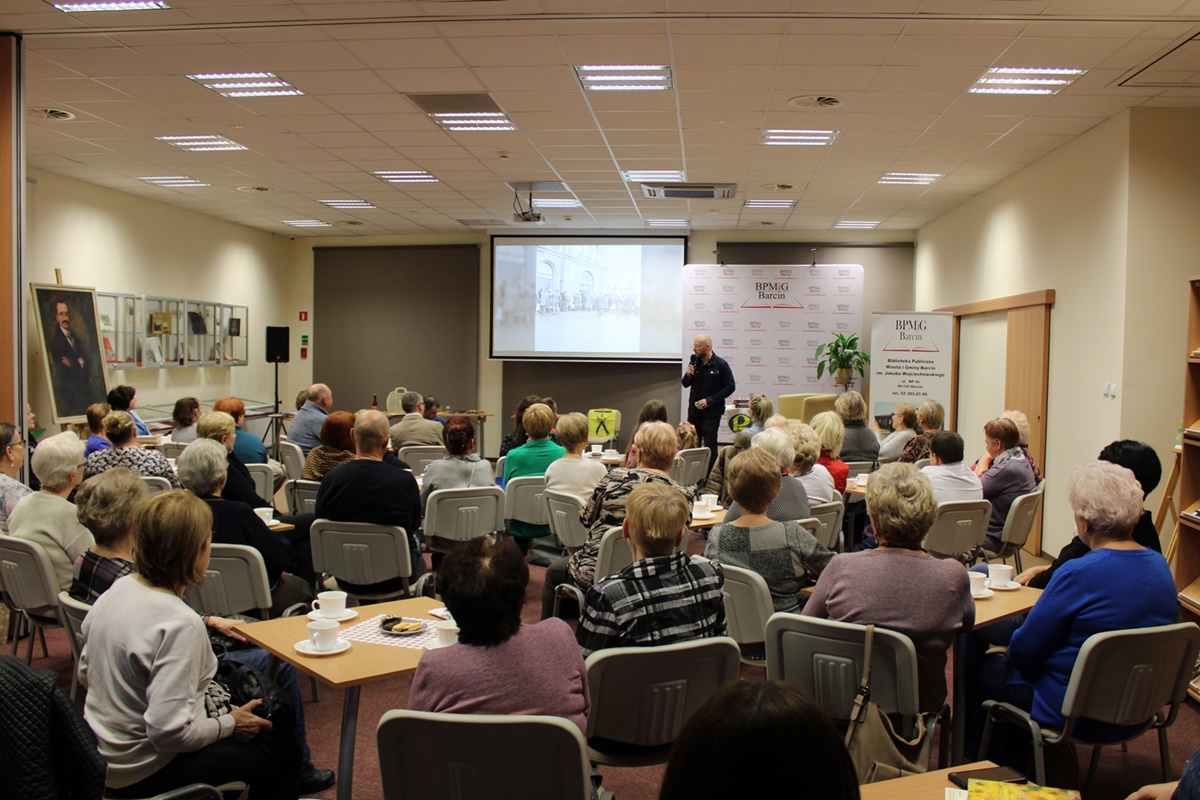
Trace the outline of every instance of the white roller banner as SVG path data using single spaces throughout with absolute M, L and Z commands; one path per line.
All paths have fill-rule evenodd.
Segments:
M 918 407 L 927 398 L 940 402 L 946 410 L 946 418 L 951 419 L 951 391 L 953 315 L 949 313 L 893 312 L 875 312 L 872 317 L 871 373 L 870 396 L 871 414 L 876 417 L 886 417 L 889 425 L 891 415 L 898 404 L 909 403 Z

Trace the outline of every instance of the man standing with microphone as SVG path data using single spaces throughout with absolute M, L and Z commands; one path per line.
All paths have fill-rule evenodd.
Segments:
M 693 353 L 681 382 L 684 387 L 690 387 L 687 421 L 694 425 L 700 438 L 701 446 L 709 447 L 711 455 L 709 463 L 710 469 L 716 461 L 718 445 L 717 440 L 719 427 L 725 408 L 724 400 L 735 392 L 735 380 L 728 362 L 713 353 L 711 337 L 701 334 L 694 339 Z

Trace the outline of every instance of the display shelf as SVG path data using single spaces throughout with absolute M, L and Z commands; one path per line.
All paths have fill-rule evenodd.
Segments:
M 104 351 L 106 364 L 110 369 L 142 369 L 140 356 L 142 348 L 143 298 L 131 294 L 102 292 L 96 291 L 101 343 Z
M 222 363 L 232 366 L 243 366 L 248 364 L 249 356 L 248 333 L 248 307 L 243 305 L 228 305 L 224 304 L 219 307 L 220 320 L 219 325 L 220 348 Z
M 200 300 L 160 297 L 96 291 L 102 345 L 108 368 L 125 370 L 220 366 L 244 366 L 248 364 L 248 307 Z
M 1177 590 L 1179 594 L 1181 619 L 1200 622 L 1200 356 L 1194 355 L 1200 348 L 1200 277 L 1189 278 L 1188 304 L 1189 302 L 1184 401 L 1182 418 L 1185 422 L 1180 453 L 1179 506 L 1182 510 L 1168 552 Z M 1200 701 L 1200 681 L 1188 689 L 1191 695 Z
M 185 366 L 211 366 L 221 363 L 219 343 L 218 322 L 218 304 L 203 301 L 185 300 L 186 329 L 183 336 L 186 359 Z

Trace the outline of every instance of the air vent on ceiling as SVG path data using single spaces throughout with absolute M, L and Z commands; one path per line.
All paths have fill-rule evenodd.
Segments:
M 831 108 L 841 105 L 840 99 L 832 96 L 814 95 L 802 96 L 792 98 L 787 101 L 789 106 L 797 108 Z
M 725 199 L 734 197 L 736 192 L 736 184 L 729 183 L 711 184 L 676 182 L 678 183 L 642 183 L 641 186 L 644 197 L 655 199 Z
M 460 219 L 456 221 L 467 227 L 478 228 L 501 227 L 507 225 L 502 220 L 491 218 L 485 219 Z
M 33 119 L 60 121 L 67 121 L 75 119 L 76 115 L 71 112 L 63 110 L 50 108 L 29 108 L 26 113 L 28 118 Z

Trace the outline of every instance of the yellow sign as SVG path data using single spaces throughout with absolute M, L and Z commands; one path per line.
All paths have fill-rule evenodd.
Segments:
M 610 438 L 615 435 L 619 414 L 615 409 L 591 409 L 588 413 L 589 436 L 597 438 Z
M 743 431 L 750 427 L 752 423 L 750 416 L 744 413 L 737 413 L 729 418 L 729 427 L 732 433 L 737 433 Z

